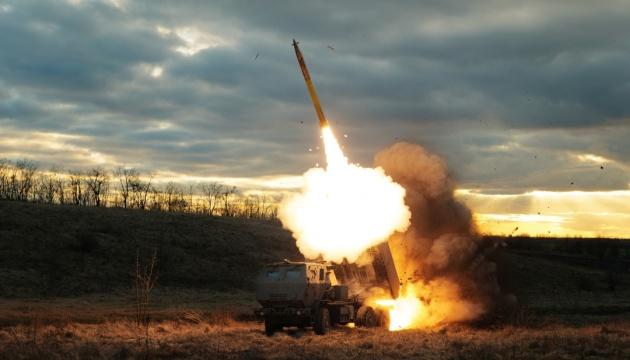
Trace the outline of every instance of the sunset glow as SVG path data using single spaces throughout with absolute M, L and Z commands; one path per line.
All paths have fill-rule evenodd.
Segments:
M 608 191 L 570 191 L 566 192 L 540 191 L 534 191 L 521 194 L 484 194 L 478 191 L 466 190 L 462 189 L 457 192 L 458 198 L 467 204 L 475 212 L 475 219 L 482 233 L 502 235 L 521 235 L 561 237 L 565 236 L 596 237 L 611 237 L 626 238 L 630 233 L 630 190 Z

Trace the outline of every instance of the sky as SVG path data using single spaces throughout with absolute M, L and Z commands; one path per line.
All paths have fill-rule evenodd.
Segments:
M 351 160 L 367 167 L 379 150 L 399 140 L 417 143 L 445 158 L 458 185 L 458 196 L 472 208 L 483 232 L 510 233 L 518 225 L 520 233 L 591 236 L 630 236 L 630 1 L 451 1 L 296 1 L 26 0 L 0 2 L 0 158 L 33 160 L 42 168 L 81 169 L 126 166 L 153 173 L 159 181 L 175 180 L 180 182 L 223 181 L 243 188 L 267 191 L 294 191 L 300 184 L 300 174 L 323 160 L 316 118 L 290 44 L 293 37 L 299 42 L 326 113 Z

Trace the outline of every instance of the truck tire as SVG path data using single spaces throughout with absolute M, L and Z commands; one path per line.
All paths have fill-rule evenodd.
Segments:
M 363 305 L 358 309 L 356 318 L 358 326 L 369 327 L 374 327 L 379 326 L 380 321 L 376 313 L 372 307 Z
M 330 314 L 328 308 L 320 308 L 316 311 L 315 318 L 314 330 L 317 335 L 325 335 L 328 330 L 330 326 Z
M 382 310 L 379 310 L 377 316 L 378 314 L 379 325 L 384 328 L 386 329 L 389 328 L 390 320 L 390 316 L 389 311 L 380 309 Z
M 272 319 L 268 317 L 266 317 L 264 322 L 265 326 L 265 334 L 269 336 L 273 335 L 275 331 L 281 329 L 281 328 L 277 323 L 277 322 Z

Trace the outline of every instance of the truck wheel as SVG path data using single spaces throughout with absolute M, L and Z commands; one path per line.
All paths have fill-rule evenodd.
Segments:
M 373 308 L 369 306 L 361 306 L 357 312 L 357 316 L 356 317 L 357 321 L 357 325 L 367 327 L 375 327 L 379 325 L 379 320 Z
M 389 328 L 390 320 L 390 316 L 388 311 L 386 310 L 379 310 L 378 315 L 379 325 L 384 328 Z
M 314 330 L 316 334 L 321 335 L 325 334 L 328 330 L 330 326 L 330 314 L 328 308 L 319 308 L 316 312 L 315 317 L 316 315 Z
M 264 320 L 265 326 L 265 334 L 269 336 L 273 335 L 275 331 L 281 329 L 281 327 L 274 321 L 270 318 L 265 318 L 265 322 Z

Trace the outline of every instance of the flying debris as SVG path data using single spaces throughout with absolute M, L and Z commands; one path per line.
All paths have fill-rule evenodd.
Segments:
M 604 169 L 603 165 L 599 167 L 601 168 L 599 169 L 603 170 Z
M 302 54 L 295 39 L 294 38 L 292 44 L 294 48 L 298 62 L 302 72 L 304 78 L 312 101 L 319 120 L 320 128 L 328 128 L 328 123 L 321 107 L 317 93 L 313 84 Z
M 335 51 L 335 48 L 330 45 L 327 45 L 327 48 L 332 51 Z
M 259 53 L 256 53 L 254 60 L 255 60 L 259 57 Z

